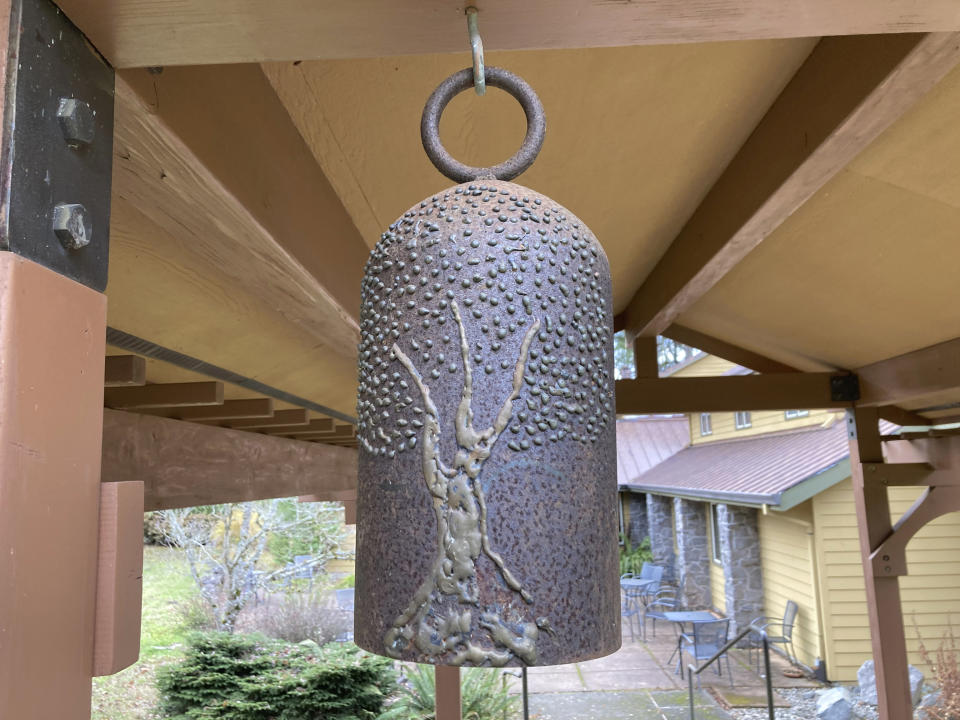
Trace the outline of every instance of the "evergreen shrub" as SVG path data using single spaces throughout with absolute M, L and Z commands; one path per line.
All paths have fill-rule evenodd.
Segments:
M 315 720 L 319 718 L 334 720 L 374 720 L 383 709 L 384 701 L 397 688 L 391 661 L 362 652 L 352 644 L 334 643 L 321 647 L 313 643 L 298 645 L 269 640 L 261 636 L 218 633 L 199 633 L 191 636 L 186 658 L 182 662 L 161 668 L 158 674 L 158 687 L 161 698 L 160 715 L 169 720 Z

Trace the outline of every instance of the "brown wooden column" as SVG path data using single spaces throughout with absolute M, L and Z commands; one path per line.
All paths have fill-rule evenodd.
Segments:
M 461 720 L 461 703 L 460 668 L 456 666 L 443 666 L 437 665 L 435 669 L 435 698 L 436 720 Z
M 0 252 L 0 718 L 89 719 L 94 642 L 106 301 L 103 295 L 9 252 Z
M 858 524 L 870 630 L 878 694 L 878 709 L 881 720 L 899 720 L 912 717 L 912 706 L 909 682 L 907 654 L 898 580 L 896 576 L 883 576 L 876 573 L 870 556 L 892 532 L 887 486 L 865 473 L 863 463 L 883 463 L 877 408 L 859 408 L 848 412 L 847 418 L 850 444 L 854 497 Z

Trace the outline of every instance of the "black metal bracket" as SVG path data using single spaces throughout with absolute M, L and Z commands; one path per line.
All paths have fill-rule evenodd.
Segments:
M 830 378 L 830 384 L 831 400 L 835 402 L 847 402 L 852 403 L 860 400 L 860 392 L 858 375 L 853 374 L 848 374 L 844 375 L 835 375 Z
M 9 250 L 101 292 L 107 284 L 114 103 L 114 71 L 51 0 L 14 0 L 12 4 L 0 167 L 0 250 Z

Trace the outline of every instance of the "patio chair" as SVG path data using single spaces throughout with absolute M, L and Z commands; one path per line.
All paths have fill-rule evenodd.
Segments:
M 621 616 L 627 620 L 630 631 L 631 641 L 635 641 L 634 626 L 634 618 L 638 618 L 641 612 L 641 593 L 621 586 Z M 637 577 L 632 573 L 625 573 L 621 576 L 621 580 Z
M 783 618 L 778 618 L 771 616 L 760 616 L 750 622 L 767 632 L 767 637 L 770 644 L 782 644 L 792 665 L 798 664 L 793 645 L 793 633 L 799 606 L 794 601 L 788 600 L 786 604 Z M 759 674 L 760 668 L 760 641 L 757 637 L 757 668 Z
M 644 604 L 647 604 L 659 590 L 664 572 L 664 567 L 655 565 L 645 562 L 641 569 L 640 579 L 652 581 L 644 587 L 641 594 L 641 599 Z
M 680 610 L 680 604 L 678 588 L 668 584 L 661 584 L 659 589 L 645 604 L 641 613 L 641 623 L 643 634 L 643 641 L 646 642 L 646 622 L 648 617 L 652 620 L 653 637 L 656 638 L 656 620 L 666 620 L 664 613 Z
M 679 647 L 681 676 L 683 675 L 683 653 L 689 654 L 697 665 L 711 658 L 727 643 L 730 619 L 725 618 L 714 621 L 692 623 L 692 632 L 683 633 L 680 637 Z M 722 676 L 721 664 L 726 660 L 731 687 L 733 686 L 733 679 L 728 652 L 724 652 L 715 662 L 715 666 L 718 676 Z M 697 675 L 698 688 L 701 678 Z

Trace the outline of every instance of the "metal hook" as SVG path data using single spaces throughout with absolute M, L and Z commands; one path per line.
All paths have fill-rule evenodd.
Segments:
M 481 96 L 485 94 L 486 85 L 485 76 L 483 50 L 483 44 L 479 33 L 477 15 L 478 17 L 478 9 L 473 6 L 469 6 L 464 10 L 467 17 L 468 32 L 472 49 L 473 64 L 474 87 L 477 94 Z

